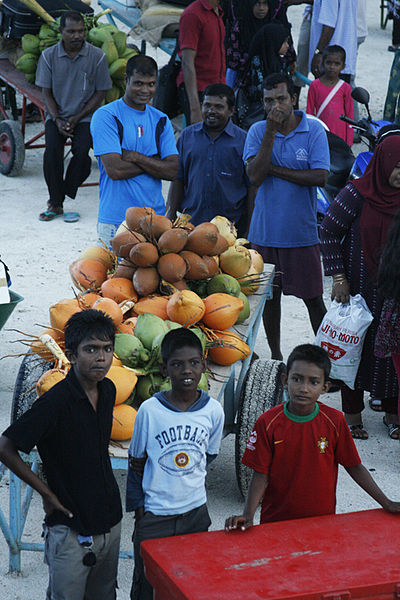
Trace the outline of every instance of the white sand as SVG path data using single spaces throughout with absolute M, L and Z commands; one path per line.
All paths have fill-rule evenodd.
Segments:
M 17 178 L 0 177 L 0 254 L 10 268 L 14 290 L 25 298 L 8 321 L 7 325 L 33 334 L 39 330 L 38 324 L 46 324 L 48 320 L 48 307 L 59 299 L 72 296 L 72 286 L 67 267 L 85 247 L 95 243 L 98 199 L 98 187 L 80 189 L 77 200 L 66 202 L 66 210 L 78 210 L 82 216 L 77 224 L 65 224 L 61 219 L 48 223 L 38 222 L 38 214 L 45 208 L 47 193 L 42 174 L 42 150 L 28 150 L 23 170 Z M 391 40 L 389 28 L 383 32 L 379 27 L 379 2 L 368 0 L 369 36 L 360 49 L 358 64 L 358 84 L 368 88 L 371 94 L 371 112 L 374 118 L 381 118 L 390 68 L 393 57 L 386 49 Z M 371 437 L 367 442 L 357 442 L 364 464 L 373 471 L 378 482 L 390 496 L 399 498 L 400 479 L 398 470 L 399 444 L 389 439 L 380 415 L 367 409 L 363 418 Z M 222 528 L 226 516 L 240 510 L 242 501 L 236 485 L 234 466 L 234 436 L 229 436 L 223 441 L 221 455 L 211 468 L 208 481 L 209 503 L 214 529 Z M 0 599 L 15 600 L 41 600 L 45 597 L 47 569 L 39 552 L 26 552 L 22 553 L 22 577 L 8 576 L 8 548 L 0 531 Z M 293 298 L 285 298 L 283 304 L 283 346 L 285 358 L 296 344 L 314 340 L 303 303 Z M 0 362 L 0 432 L 8 425 L 14 384 L 20 359 L 5 359 Z M 342 512 L 372 508 L 376 506 L 349 478 L 345 472 L 339 479 L 338 498 L 338 510 Z M 39 542 L 43 513 L 39 496 L 35 494 L 29 511 L 24 537 L 24 541 Z M 132 568 L 132 561 L 121 560 L 120 564 L 118 600 L 128 600 Z M 21 347 L 11 342 L 19 335 L 3 329 L 1 333 L 0 356 L 20 351 Z M 293 36 L 296 41 L 301 19 L 302 7 L 290 7 L 289 17 L 293 24 Z M 0 508 L 8 515 L 8 477 L 0 482 Z M 132 519 L 126 515 L 123 524 L 123 548 L 130 549 Z M 259 355 L 267 358 L 270 354 L 261 329 L 256 348 Z M 330 404 L 339 408 L 339 394 L 333 394 L 324 399 Z M 165 62 L 165 54 L 161 51 L 151 51 L 159 63 Z M 118 472 L 122 495 L 125 491 L 125 473 Z M 98 170 L 94 164 L 90 181 L 98 180 Z M 28 135 L 39 130 L 39 125 L 28 125 Z M 329 298 L 330 281 L 326 280 L 326 302 Z

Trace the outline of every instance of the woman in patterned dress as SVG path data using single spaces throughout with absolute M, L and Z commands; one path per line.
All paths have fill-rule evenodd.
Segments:
M 369 390 L 371 398 L 381 400 L 385 414 L 384 421 L 392 438 L 399 439 L 399 430 L 397 408 L 397 399 L 398 391 L 396 374 L 390 357 L 382 358 L 374 355 L 374 342 L 383 302 L 377 288 L 377 274 L 381 251 L 386 241 L 387 232 L 400 205 L 400 179 L 397 175 L 397 167 L 400 163 L 400 136 L 394 135 L 383 140 L 377 147 L 364 175 L 359 179 L 347 184 L 331 204 L 322 223 L 320 232 L 325 274 L 333 277 L 332 297 L 341 302 L 347 302 L 350 295 L 362 294 L 374 318 L 366 336 L 354 391 L 344 385 L 341 390 L 343 411 L 353 436 L 360 439 L 365 439 L 369 436 L 363 426 L 361 414 L 364 407 L 363 393 Z

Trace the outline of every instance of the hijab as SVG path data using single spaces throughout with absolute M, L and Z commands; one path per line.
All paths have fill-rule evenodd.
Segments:
M 263 74 L 264 77 L 269 74 L 282 71 L 282 61 L 279 54 L 279 50 L 284 42 L 288 37 L 289 33 L 287 29 L 281 24 L 277 23 L 268 23 L 259 30 L 255 36 L 250 46 L 249 53 L 249 61 L 256 56 L 260 57 L 262 62 Z
M 395 214 L 400 207 L 400 190 L 389 185 L 389 178 L 394 168 L 400 160 L 400 135 L 391 135 L 378 144 L 363 176 L 352 182 L 364 200 L 360 220 L 361 244 L 367 268 L 371 276 L 375 276 L 379 265 L 380 253 L 386 241 L 388 230 Z

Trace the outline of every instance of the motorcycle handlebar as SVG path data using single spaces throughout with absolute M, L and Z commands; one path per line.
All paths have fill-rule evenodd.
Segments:
M 345 121 L 345 122 L 350 124 L 354 126 L 359 126 L 358 122 L 344 115 L 340 115 L 340 120 Z

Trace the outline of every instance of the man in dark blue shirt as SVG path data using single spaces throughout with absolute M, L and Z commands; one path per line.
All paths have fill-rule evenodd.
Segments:
M 247 217 L 247 205 L 251 185 L 247 177 L 242 155 L 246 136 L 246 132 L 233 124 L 231 120 L 234 104 L 233 90 L 227 85 L 218 83 L 209 85 L 205 90 L 202 106 L 202 122 L 191 125 L 183 131 L 177 143 L 179 155 L 179 165 L 178 178 L 171 183 L 168 199 L 168 217 L 175 220 L 177 211 L 183 211 L 191 216 L 194 225 L 210 220 L 217 215 L 224 216 L 236 224 L 239 236 L 244 236 L 248 228 Z

